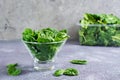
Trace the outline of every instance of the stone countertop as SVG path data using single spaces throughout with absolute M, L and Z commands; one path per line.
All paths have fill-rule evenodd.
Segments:
M 0 80 L 120 80 L 120 47 L 98 47 L 84 46 L 80 46 L 79 43 L 72 41 L 66 43 L 63 47 L 58 54 L 56 59 L 55 60 L 55 69 L 50 71 L 38 72 L 35 71 L 31 69 L 33 67 L 32 62 L 31 56 L 28 53 L 23 44 L 20 40 L 15 40 L 17 41 L 0 41 Z M 6 67 L 4 66 L 11 63 L 18 63 L 23 69 L 23 71 L 21 75 L 17 76 L 8 76 L 6 72 Z M 77 68 L 80 74 L 77 76 L 65 76 L 55 77 L 52 75 L 56 69 L 61 69 L 72 68 Z M 88 61 L 88 64 L 86 65 L 77 65 L 69 63 L 70 59 L 71 61 L 73 59 L 84 59 Z

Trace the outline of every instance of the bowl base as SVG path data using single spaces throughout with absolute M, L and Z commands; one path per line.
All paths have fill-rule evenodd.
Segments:
M 44 68 L 46 67 L 43 68 L 41 67 L 34 66 L 34 69 L 37 71 L 44 71 L 53 70 L 54 68 L 54 66 Z
M 54 68 L 54 61 L 34 61 L 34 69 L 37 71 L 42 71 L 53 70 Z

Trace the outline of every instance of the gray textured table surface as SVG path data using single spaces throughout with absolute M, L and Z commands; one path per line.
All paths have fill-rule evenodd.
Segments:
M 0 41 L 0 80 L 120 80 L 120 47 L 96 47 L 80 46 L 78 43 L 74 42 L 68 42 L 66 43 L 58 54 L 56 59 L 55 60 L 55 69 L 51 71 L 41 72 L 37 72 L 29 69 L 33 68 L 32 67 L 32 60 L 30 56 L 24 46 L 21 41 L 10 41 L 6 42 L 4 41 Z M 71 77 L 67 76 L 55 77 L 52 75 L 55 70 L 58 69 L 63 68 L 63 69 L 67 68 L 71 68 L 70 67 L 78 69 L 79 73 L 80 72 L 79 76 L 73 76 Z M 15 76 L 8 76 L 6 73 L 6 68 L 5 66 L 10 63 L 19 63 L 22 68 L 23 66 L 23 71 L 21 75 L 19 76 L 13 77 Z M 69 61 L 73 59 L 84 59 L 88 60 L 88 64 L 86 65 L 78 65 L 70 64 Z

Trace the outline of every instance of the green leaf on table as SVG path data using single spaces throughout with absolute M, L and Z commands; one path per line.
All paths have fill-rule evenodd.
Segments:
M 79 74 L 77 70 L 78 69 L 71 68 L 67 68 L 64 72 L 63 74 L 69 76 L 77 76 Z
M 87 61 L 85 60 L 71 60 L 70 63 L 74 64 L 78 64 L 83 65 L 87 64 Z
M 8 75 L 15 76 L 22 74 L 21 73 L 21 69 L 17 68 L 15 68 L 19 65 L 16 63 L 14 64 L 8 64 L 7 67 L 7 71 Z
M 63 75 L 63 74 L 65 70 L 61 69 L 59 69 L 55 71 L 53 75 L 57 77 Z

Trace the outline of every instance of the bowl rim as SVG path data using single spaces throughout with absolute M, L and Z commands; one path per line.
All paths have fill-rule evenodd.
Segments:
M 68 39 L 61 41 L 56 42 L 58 41 L 55 42 L 47 42 L 43 43 L 37 42 L 29 42 L 22 39 L 20 40 L 24 43 L 28 43 L 37 44 L 48 44 L 61 43 L 65 43 L 67 40 Z

